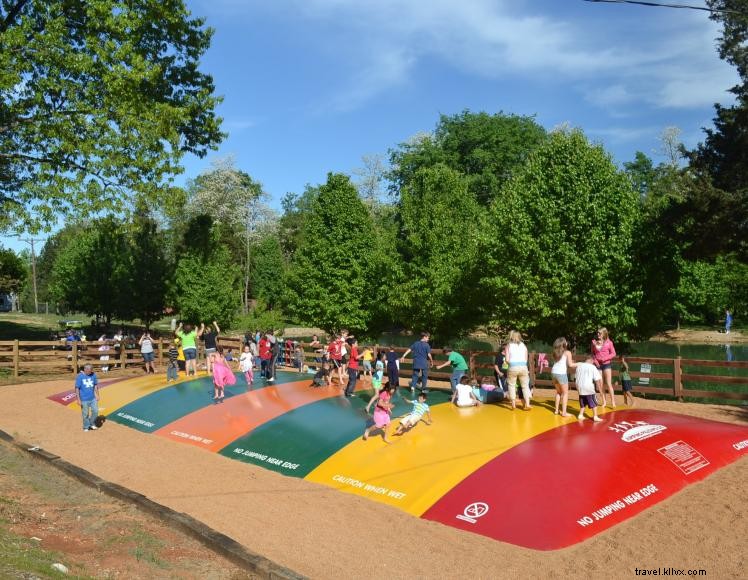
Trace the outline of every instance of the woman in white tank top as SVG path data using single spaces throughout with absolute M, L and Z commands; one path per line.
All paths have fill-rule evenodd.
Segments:
M 523 392 L 524 405 L 524 409 L 528 411 L 531 407 L 530 402 L 529 373 L 528 366 L 528 353 L 527 348 L 522 341 L 521 335 L 518 331 L 514 330 L 509 333 L 508 343 L 505 349 L 505 356 L 509 366 L 507 377 L 507 383 L 512 409 L 516 408 L 516 385 L 518 378 Z
M 553 384 L 556 390 L 555 403 L 555 414 L 559 414 L 559 405 L 561 405 L 561 417 L 567 417 L 568 389 L 568 369 L 574 369 L 576 366 L 571 353 L 568 349 L 568 345 L 565 337 L 560 337 L 555 340 L 553 346 L 553 354 L 554 364 L 551 370 Z

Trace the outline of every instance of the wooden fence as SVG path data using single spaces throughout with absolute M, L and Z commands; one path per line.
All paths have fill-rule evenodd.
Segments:
M 0 341 L 0 368 L 12 369 L 12 374 L 15 379 L 23 373 L 40 373 L 69 372 L 75 374 L 86 364 L 92 364 L 97 371 L 106 368 L 112 370 L 144 365 L 139 347 L 134 344 L 124 344 L 120 347 L 96 342 L 82 342 L 76 341 L 68 343 L 60 341 L 16 341 Z M 164 363 L 168 341 L 160 339 L 154 341 L 154 359 L 157 364 Z M 107 346 L 108 350 L 98 350 L 103 346 Z
M 674 398 L 680 401 L 687 399 L 714 399 L 736 401 L 748 401 L 748 361 L 735 362 L 670 358 L 636 357 L 626 357 L 629 367 L 635 393 L 660 395 Z M 469 366 L 468 374 L 474 380 L 493 375 L 496 352 L 486 351 L 461 351 Z M 531 352 L 529 363 L 530 382 L 532 386 L 552 387 L 550 365 L 540 372 L 538 368 L 538 352 Z M 448 387 L 451 371 L 449 365 L 442 370 L 430 369 L 428 374 L 429 382 L 434 381 L 435 386 Z M 316 367 L 318 354 L 306 344 L 302 344 L 304 355 L 304 365 Z M 412 359 L 407 359 L 401 364 L 400 373 L 401 384 L 408 384 L 412 373 Z M 237 353 L 241 351 L 241 338 L 220 337 L 219 342 L 225 347 L 231 347 Z M 435 367 L 447 361 L 447 356 L 442 349 L 431 349 Z M 621 392 L 618 364 L 614 364 L 613 379 L 616 391 Z M 379 345 L 369 345 L 376 353 L 390 348 Z M 394 351 L 400 356 L 409 349 L 403 347 L 393 347 Z M 649 365 L 651 371 L 642 373 L 641 364 Z M 575 356 L 575 360 L 583 362 L 584 356 Z M 572 389 L 576 388 L 575 382 L 570 380 L 569 385 Z
M 748 361 L 729 362 L 725 361 L 638 357 L 628 357 L 634 392 L 672 397 L 678 400 L 693 399 L 708 399 L 738 401 L 748 401 Z M 139 347 L 131 343 L 118 348 L 108 344 L 109 350 L 99 350 L 102 342 L 17 341 L 0 341 L 0 368 L 11 369 L 13 377 L 28 373 L 78 372 L 86 364 L 91 364 L 98 370 L 107 367 L 112 370 L 143 366 Z M 496 353 L 488 351 L 462 351 L 469 366 L 468 376 L 476 380 L 493 374 Z M 531 352 L 529 366 L 531 386 L 552 387 L 550 368 L 546 366 L 541 372 L 538 366 L 538 353 Z M 446 367 L 442 370 L 430 369 L 429 378 L 437 386 L 447 386 L 452 372 Z M 158 338 L 154 343 L 155 363 L 162 368 L 165 362 L 168 341 Z M 242 348 L 241 338 L 219 337 L 219 343 L 225 348 L 232 347 L 237 359 Z M 304 343 L 304 365 L 314 367 L 319 354 Z M 400 368 L 401 383 L 406 384 L 412 372 L 412 359 L 405 359 Z M 435 366 L 446 362 L 446 356 L 441 349 L 432 349 Z M 388 348 L 378 345 L 370 345 L 375 353 Z M 617 369 L 614 364 L 613 382 L 620 382 Z M 400 357 L 407 349 L 403 347 L 393 347 Z M 294 359 L 284 357 L 279 366 Z M 649 372 L 642 368 L 642 364 L 649 367 Z M 575 388 L 572 380 L 569 387 Z M 584 357 L 574 357 L 579 361 Z

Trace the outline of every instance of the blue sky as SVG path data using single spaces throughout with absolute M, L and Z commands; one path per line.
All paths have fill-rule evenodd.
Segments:
M 229 138 L 205 159 L 187 158 L 181 182 L 209 168 L 211 159 L 233 155 L 237 165 L 263 184 L 277 208 L 286 191 L 301 192 L 306 184 L 323 182 L 328 171 L 353 172 L 365 154 L 384 153 L 417 132 L 433 130 L 440 114 L 456 114 L 464 109 L 533 115 L 548 129 L 563 123 L 582 128 L 591 139 L 601 142 L 619 163 L 631 159 L 638 149 L 658 160 L 659 136 L 666 126 L 679 126 L 682 140 L 691 147 L 701 139 L 701 127 L 710 126 L 715 102 L 731 103 L 727 89 L 738 81 L 734 69 L 718 59 L 714 44 L 720 30 L 704 12 L 558 0 L 186 0 L 194 15 L 204 16 L 216 33 L 201 68 L 214 76 L 217 92 L 225 97 L 219 111 Z M 683 0 L 697 7 L 705 4 L 696 0 Z M 4 239 L 5 246 L 23 247 Z

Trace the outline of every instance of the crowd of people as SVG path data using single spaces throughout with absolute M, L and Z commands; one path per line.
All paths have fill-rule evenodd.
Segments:
M 235 384 L 234 370 L 239 370 L 250 390 L 256 379 L 255 371 L 268 384 L 275 382 L 278 365 L 314 373 L 310 386 L 316 388 L 337 385 L 343 397 L 353 397 L 360 378 L 367 383 L 372 394 L 367 406 L 368 413 L 373 406 L 372 423 L 365 429 L 364 440 L 374 430 L 380 430 L 384 440 L 389 441 L 388 430 L 394 405 L 392 400 L 400 391 L 400 366 L 410 354 L 412 373 L 408 386 L 412 399 L 402 398 L 414 408 L 401 422 L 395 434 L 402 435 L 420 422 L 431 424 L 432 420 L 427 402 L 429 391 L 429 371 L 450 367 L 451 402 L 458 407 L 468 407 L 507 400 L 512 410 L 517 409 L 518 385 L 523 410 L 532 409 L 532 387 L 530 383 L 529 354 L 520 332 L 513 330 L 497 352 L 493 367 L 493 376 L 470 375 L 470 368 L 464 356 L 451 347 L 443 347 L 446 360 L 437 365 L 433 359 L 429 333 L 425 332 L 399 356 L 392 346 L 386 348 L 360 347 L 357 338 L 344 329 L 323 344 L 315 334 L 307 345 L 313 356 L 314 366 L 306 364 L 303 343 L 277 337 L 273 331 L 245 333 L 238 356 L 229 348 L 224 349 L 218 342 L 220 328 L 216 321 L 209 325 L 202 323 L 198 326 L 179 323 L 167 348 L 166 383 L 178 380 L 180 370 L 187 378 L 198 374 L 198 342 L 203 341 L 204 368 L 214 381 L 214 404 L 223 403 L 225 387 Z M 584 420 L 586 408 L 591 412 L 593 421 L 600 421 L 597 412 L 598 406 L 615 408 L 612 366 L 617 354 L 606 328 L 600 328 L 591 343 L 585 362 L 576 362 L 564 337 L 559 338 L 553 343 L 551 377 L 555 392 L 555 414 L 568 418 L 569 374 L 575 374 L 580 407 L 578 419 Z M 84 413 L 84 429 L 91 429 L 91 400 L 98 400 L 97 378 L 87 365 L 76 383 L 76 390 Z M 146 373 L 156 373 L 154 340 L 146 329 L 138 341 Z M 631 376 L 625 358 L 620 356 L 620 374 L 625 404 L 633 404 Z M 113 339 L 117 345 L 122 344 L 124 337 L 115 335 Z M 546 355 L 542 354 L 540 359 L 542 371 Z

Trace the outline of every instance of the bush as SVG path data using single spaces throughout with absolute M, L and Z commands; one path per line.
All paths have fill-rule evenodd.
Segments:
M 275 330 L 278 334 L 282 335 L 285 330 L 285 324 L 283 314 L 279 309 L 269 310 L 267 306 L 262 300 L 258 300 L 255 307 L 247 314 L 239 316 L 233 326 L 236 330 L 245 331 L 250 331 L 259 330 L 263 331 L 271 329 Z

